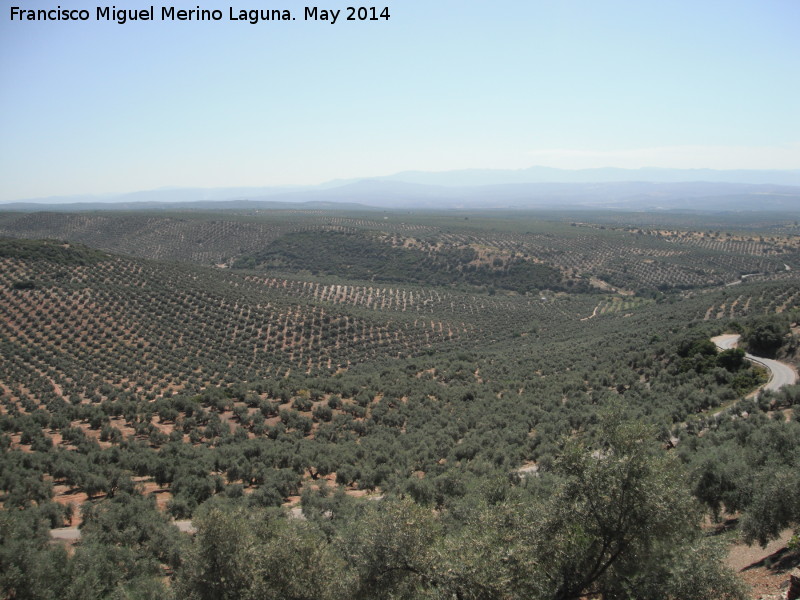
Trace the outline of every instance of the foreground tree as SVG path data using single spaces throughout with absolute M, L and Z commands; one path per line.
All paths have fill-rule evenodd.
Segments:
M 193 545 L 187 555 L 176 582 L 176 596 L 193 600 L 279 600 L 323 600 L 348 597 L 347 591 L 352 583 L 343 560 L 336 555 L 320 530 L 306 522 L 285 519 L 279 511 L 238 507 L 217 502 L 203 509 L 194 522 L 198 529 Z
M 63 547 L 51 545 L 48 530 L 50 524 L 34 508 L 24 511 L 9 509 L 0 511 L 0 597 L 22 600 L 53 600 L 63 597 L 64 580 L 67 572 L 68 556 Z
M 569 600 L 592 597 L 608 600 L 743 600 L 744 593 L 733 573 L 723 567 L 720 548 L 700 530 L 701 510 L 688 491 L 684 472 L 676 457 L 658 448 L 652 430 L 637 424 L 621 424 L 615 414 L 599 430 L 606 432 L 598 442 L 576 437 L 565 446 L 553 469 L 495 504 L 483 497 L 473 501 L 470 509 L 452 515 L 446 508 L 437 513 L 406 498 L 367 503 L 324 530 L 310 523 L 286 520 L 264 511 L 215 506 L 196 520 L 199 531 L 177 583 L 178 597 L 201 600 L 236 598 L 425 598 Z
M 800 473 L 794 468 L 769 468 L 762 473 L 756 486 L 757 491 L 742 521 L 742 529 L 745 541 L 751 544 L 757 541 L 763 548 L 770 540 L 778 538 L 783 530 L 788 527 L 795 527 L 795 540 L 800 536 Z
M 541 565 L 552 590 L 546 597 L 565 599 L 595 594 L 608 598 L 658 598 L 687 599 L 744 597 L 731 572 L 727 573 L 719 560 L 719 553 L 699 529 L 702 512 L 689 494 L 684 473 L 676 457 L 665 453 L 652 443 L 654 437 L 649 429 L 637 424 L 618 425 L 610 419 L 606 424 L 608 435 L 599 445 L 587 447 L 579 441 L 570 443 L 555 469 L 565 477 L 551 500 L 545 504 L 543 518 L 535 528 L 535 537 L 555 560 Z
M 534 498 L 523 503 L 504 504 L 487 510 L 443 547 L 440 578 L 460 598 L 529 598 L 561 600 L 584 598 L 655 600 L 745 599 L 744 591 L 732 572 L 723 567 L 720 548 L 698 528 L 702 514 L 689 494 L 678 462 L 653 444 L 652 432 L 638 425 L 619 425 L 611 421 L 606 423 L 607 434 L 601 443 L 589 444 L 579 438 L 570 442 L 555 465 L 556 481 L 538 483 Z

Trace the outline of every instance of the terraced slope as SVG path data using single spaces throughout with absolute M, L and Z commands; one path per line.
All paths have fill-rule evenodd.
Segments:
M 314 281 L 233 272 L 114 256 L 54 242 L 38 242 L 39 256 L 27 257 L 16 241 L 0 243 L 0 335 L 4 370 L 22 370 L 31 391 L 58 390 L 63 397 L 108 398 L 111 388 L 157 396 L 166 392 L 191 391 L 222 382 L 249 381 L 298 370 L 304 373 L 331 372 L 372 358 L 411 356 L 446 345 L 475 342 L 509 335 L 509 328 L 580 319 L 590 309 L 592 298 L 552 295 L 545 297 L 471 295 L 445 289 L 408 286 L 326 284 Z M 47 255 L 57 251 L 58 261 Z
M 715 231 L 684 231 L 626 226 L 609 227 L 586 223 L 546 222 L 522 215 L 501 219 L 472 215 L 465 220 L 452 216 L 392 215 L 378 221 L 373 214 L 362 216 L 316 211 L 279 211 L 262 214 L 236 215 L 225 213 L 128 214 L 0 213 L 0 236 L 64 239 L 113 252 L 146 258 L 261 269 L 303 275 L 314 274 L 385 281 L 487 286 L 524 293 L 544 289 L 585 292 L 591 287 L 643 293 L 735 284 L 744 280 L 797 280 L 800 275 L 800 236 L 785 234 L 732 234 Z M 356 260 L 352 263 L 337 262 L 335 248 Z M 416 280 L 413 267 L 424 266 Z

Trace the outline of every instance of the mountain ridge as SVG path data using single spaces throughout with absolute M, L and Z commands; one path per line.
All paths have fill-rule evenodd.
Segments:
M 112 195 L 78 195 L 25 199 L 14 202 L 0 203 L 0 210 L 73 210 L 165 208 L 210 207 L 219 203 L 250 203 L 255 210 L 263 203 L 296 205 L 310 203 L 341 207 L 342 203 L 377 208 L 452 209 L 507 208 L 562 208 L 566 207 L 617 208 L 636 210 L 667 210 L 697 204 L 693 199 L 704 198 L 703 210 L 800 210 L 800 170 L 739 170 L 723 171 L 707 169 L 586 169 L 573 171 L 543 167 L 516 170 L 471 169 L 441 172 L 406 171 L 387 176 L 334 180 L 317 185 L 201 188 L 163 188 Z M 233 204 L 213 208 L 242 208 Z

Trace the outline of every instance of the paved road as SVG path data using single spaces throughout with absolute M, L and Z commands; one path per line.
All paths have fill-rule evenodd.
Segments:
M 50 535 L 52 539 L 59 540 L 63 540 L 72 541 L 80 539 L 81 535 L 80 530 L 76 527 L 68 527 L 66 528 L 50 529 Z
M 68 527 L 64 528 L 50 529 L 50 537 L 55 540 L 74 541 L 81 539 L 81 530 L 76 527 Z M 185 533 L 192 534 L 196 533 L 196 530 L 192 524 L 191 520 L 181 520 L 179 521 L 173 521 L 179 530 Z
M 785 386 L 795 384 L 798 378 L 797 374 L 791 366 L 774 360 L 759 357 L 746 353 L 745 357 L 749 360 L 765 367 L 770 371 L 771 375 L 769 382 L 763 387 L 767 390 L 776 391 Z M 724 334 L 711 339 L 720 350 L 735 348 L 741 336 L 737 334 Z

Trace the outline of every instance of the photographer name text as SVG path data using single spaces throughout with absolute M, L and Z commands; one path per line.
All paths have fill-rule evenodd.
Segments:
M 64 8 L 60 6 L 49 9 L 28 9 L 16 6 L 10 7 L 10 20 L 17 22 L 44 21 L 58 21 L 69 22 L 94 20 L 122 25 L 133 22 L 164 21 L 184 22 L 193 21 L 233 21 L 254 24 L 266 22 L 303 20 L 333 24 L 351 21 L 361 22 L 386 21 L 390 19 L 389 7 L 361 6 L 350 6 L 339 8 L 304 7 L 302 12 L 285 9 L 256 9 L 228 6 L 227 10 L 219 9 L 204 9 L 199 6 L 193 9 L 179 9 L 173 6 L 151 6 L 147 8 L 135 9 L 119 9 L 114 6 L 98 6 L 91 9 Z

